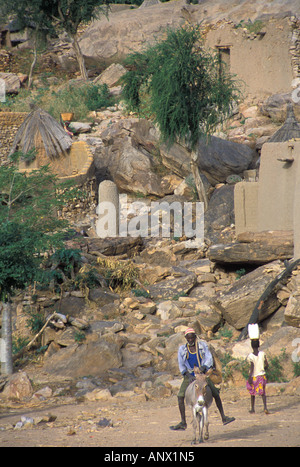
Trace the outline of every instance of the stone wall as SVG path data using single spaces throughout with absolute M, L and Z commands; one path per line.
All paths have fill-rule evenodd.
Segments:
M 19 128 L 23 122 L 27 115 L 27 113 L 23 112 L 0 112 L 0 165 L 6 164 L 8 161 L 8 155 L 14 139 L 16 133 Z
M 96 179 L 93 177 L 89 179 L 87 179 L 83 182 L 76 185 L 77 193 L 74 198 L 64 205 L 63 209 L 58 213 L 59 217 L 67 220 L 71 223 L 80 224 L 84 225 L 86 220 L 86 225 L 96 223 L 97 190 Z
M 294 16 L 290 19 L 292 31 L 291 43 L 290 50 L 292 66 L 293 76 L 295 78 L 300 78 L 300 19 L 299 19 Z

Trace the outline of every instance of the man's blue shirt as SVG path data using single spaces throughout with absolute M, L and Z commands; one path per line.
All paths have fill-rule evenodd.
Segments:
M 203 367 L 207 370 L 212 367 L 213 367 L 214 363 L 212 355 L 210 351 L 206 342 L 198 340 L 196 344 L 200 366 Z M 178 357 L 179 369 L 183 376 L 187 371 L 193 375 L 193 369 L 189 363 L 188 358 L 189 355 L 188 350 L 188 344 L 183 344 L 185 345 L 180 346 L 178 352 Z

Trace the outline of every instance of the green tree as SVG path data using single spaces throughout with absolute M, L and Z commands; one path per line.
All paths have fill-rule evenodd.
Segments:
M 233 77 L 226 72 L 225 67 L 221 67 L 219 54 L 205 50 L 201 41 L 201 33 L 199 28 L 183 27 L 176 30 L 168 30 L 166 39 L 158 42 L 141 53 L 135 53 L 128 56 L 126 62 L 129 72 L 123 76 L 123 97 L 129 109 L 140 111 L 146 103 L 148 113 L 150 113 L 160 128 L 162 139 L 170 145 L 177 141 L 183 142 L 191 153 L 191 167 L 200 200 L 204 202 L 207 208 L 207 197 L 198 171 L 196 150 L 199 138 L 207 137 L 227 118 L 231 111 L 233 101 L 237 99 L 239 94 L 238 86 Z
M 63 199 L 57 199 L 57 177 L 52 174 L 47 166 L 30 173 L 19 173 L 16 166 L 1 166 L 0 171 L 0 309 L 2 306 L 2 344 L 4 349 L 2 367 L 2 373 L 11 374 L 13 370 L 12 359 L 11 301 L 12 296 L 16 289 L 24 289 L 37 278 L 45 252 L 61 244 L 62 234 L 67 226 L 66 222 L 57 218 L 56 209 L 63 203 Z
M 79 45 L 78 36 L 78 29 L 80 24 L 86 23 L 103 15 L 108 15 L 108 4 L 107 0 L 15 0 L 13 3 L 6 0 L 0 0 L 0 19 L 6 19 L 10 17 L 16 17 L 21 27 L 29 26 L 34 28 L 34 58 L 31 67 L 30 75 L 31 75 L 37 59 L 37 41 L 39 33 L 42 31 L 52 34 L 61 30 L 65 31 L 71 40 L 82 78 L 86 81 L 88 78 L 84 58 Z M 28 82 L 31 84 L 31 77 Z
M 33 72 L 37 62 L 38 46 L 46 42 L 46 35 L 51 32 L 52 26 L 51 21 L 41 8 L 41 0 L 17 0 L 13 2 L 9 2 L 6 0 L 0 0 L 0 21 L 5 22 L 10 19 L 14 18 L 17 23 L 19 28 L 23 29 L 27 27 L 31 29 L 33 42 L 33 59 L 30 67 L 28 79 L 28 88 L 31 88 L 33 77 Z
M 82 77 L 86 81 L 88 78 L 84 59 L 78 40 L 78 28 L 81 23 L 86 23 L 97 18 L 103 14 L 107 16 L 108 12 L 108 4 L 107 0 L 41 0 L 41 9 L 44 13 L 52 22 L 55 28 L 64 30 L 72 40 L 72 44 Z

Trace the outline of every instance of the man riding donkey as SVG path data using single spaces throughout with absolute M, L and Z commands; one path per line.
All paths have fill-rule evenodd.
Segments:
M 185 411 L 185 404 L 184 400 L 186 391 L 190 383 L 196 378 L 193 370 L 195 366 L 199 368 L 201 372 L 207 375 L 207 383 L 210 388 L 220 414 L 222 419 L 223 425 L 227 425 L 236 419 L 233 417 L 229 417 L 225 415 L 219 391 L 215 386 L 210 377 L 213 377 L 214 369 L 214 360 L 206 342 L 198 340 L 194 329 L 188 328 L 185 332 L 185 336 L 187 343 L 179 347 L 178 356 L 179 369 L 184 378 L 178 394 L 178 402 L 181 420 L 177 425 L 169 427 L 173 430 L 184 430 L 187 428 Z

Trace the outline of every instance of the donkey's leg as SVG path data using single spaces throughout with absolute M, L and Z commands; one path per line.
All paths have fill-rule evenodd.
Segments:
M 194 434 L 194 438 L 191 443 L 192 444 L 197 444 L 197 429 L 198 429 L 200 433 L 200 420 L 201 416 L 195 408 L 193 408 L 193 424 Z
M 194 434 L 194 438 L 191 442 L 192 445 L 197 444 L 197 432 L 198 418 L 197 413 L 194 409 L 193 412 L 193 426 Z
M 198 414 L 200 418 L 199 423 L 199 443 L 203 443 L 203 436 L 204 420 L 203 411 L 201 411 L 203 412 Z
M 204 407 L 203 409 L 203 413 L 204 423 L 205 427 L 204 440 L 208 440 L 209 438 L 209 428 L 208 415 L 208 411 L 207 407 Z

